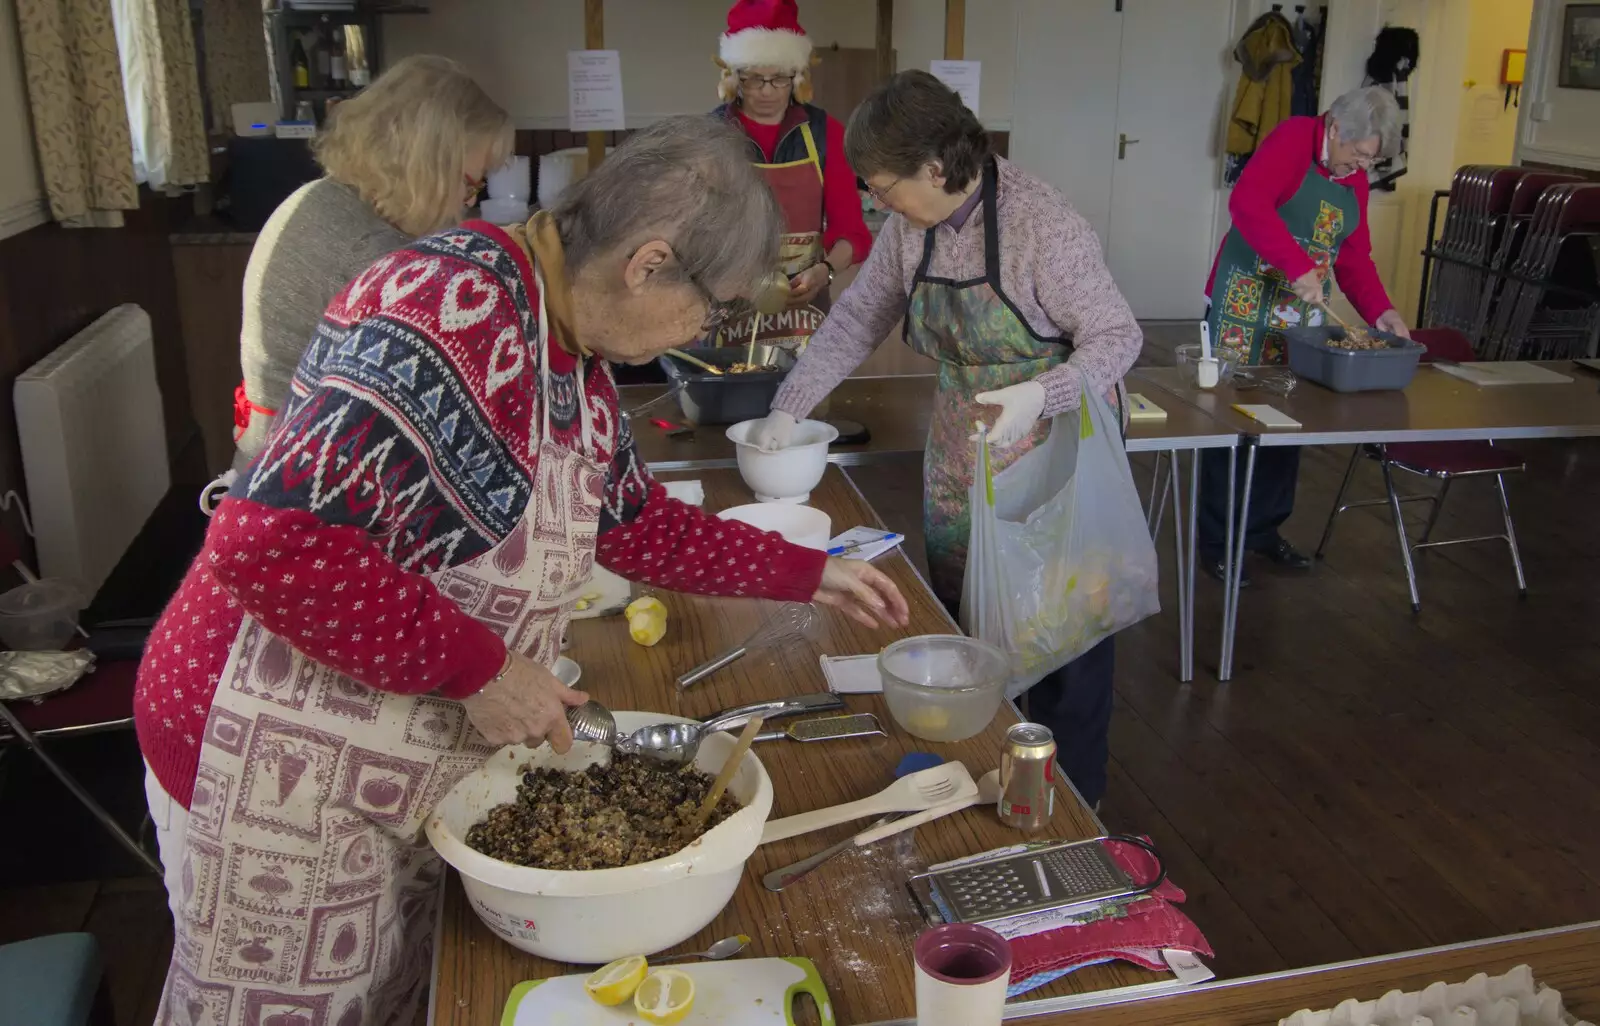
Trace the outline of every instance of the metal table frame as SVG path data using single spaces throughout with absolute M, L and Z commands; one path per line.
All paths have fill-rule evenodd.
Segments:
M 1593 424 L 1542 424 L 1399 428 L 1385 429 L 1287 430 L 1272 431 L 1250 422 L 1244 429 L 1243 443 L 1247 449 L 1241 504 L 1236 521 L 1230 514 L 1230 537 L 1248 523 L 1251 488 L 1257 453 L 1261 447 L 1355 445 L 1378 443 L 1518 439 L 1546 439 L 1600 436 L 1600 408 Z M 1219 681 L 1231 680 L 1239 597 L 1242 577 L 1243 553 L 1234 561 L 1230 539 Z M 1540 385 L 1482 387 L 1481 391 L 1490 403 L 1498 396 L 1510 396 L 1510 389 L 1556 389 L 1570 386 Z M 1230 462 L 1230 509 L 1234 468 Z M 1586 381 L 1581 372 L 1574 372 L 1576 382 Z M 1397 508 L 1391 512 L 1398 519 L 1401 514 Z

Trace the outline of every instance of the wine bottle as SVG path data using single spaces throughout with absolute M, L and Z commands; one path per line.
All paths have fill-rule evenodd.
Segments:
M 294 83 L 296 88 L 301 89 L 309 88 L 310 82 L 310 69 L 306 53 L 300 37 L 296 35 L 293 40 L 291 50 L 291 58 L 293 65 Z
M 314 43 L 316 54 L 317 78 L 318 88 L 327 89 L 331 84 L 331 57 L 327 18 L 325 16 L 317 31 Z
M 332 88 L 337 89 L 347 89 L 349 85 L 345 47 L 343 38 L 344 34 L 342 26 L 334 26 L 331 52 L 331 66 Z

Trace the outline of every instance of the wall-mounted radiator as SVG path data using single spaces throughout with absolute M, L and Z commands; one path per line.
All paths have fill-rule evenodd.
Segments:
M 170 486 L 162 402 L 156 376 L 151 321 L 143 308 L 130 304 L 116 307 L 18 377 L 14 386 L 16 416 L 41 574 L 72 579 L 93 596 L 123 555 Z

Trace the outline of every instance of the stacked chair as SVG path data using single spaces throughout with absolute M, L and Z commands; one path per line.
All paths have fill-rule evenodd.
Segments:
M 1470 165 L 1459 169 L 1452 184 L 1443 232 L 1432 245 L 1428 300 L 1421 319 L 1424 324 L 1462 331 L 1483 359 L 1551 359 L 1590 355 L 1600 332 L 1600 295 L 1595 292 L 1592 274 L 1596 239 L 1600 237 L 1600 185 L 1587 185 L 1570 176 L 1513 167 Z M 1576 269 L 1577 280 L 1563 283 Z

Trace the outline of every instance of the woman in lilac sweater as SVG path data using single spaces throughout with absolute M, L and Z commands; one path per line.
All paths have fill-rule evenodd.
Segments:
M 795 424 L 872 353 L 897 320 L 903 317 L 905 343 L 939 362 L 939 383 L 924 463 L 926 545 L 933 588 L 953 614 L 959 605 L 970 522 L 967 500 L 973 464 L 970 436 L 975 419 L 990 422 L 997 472 L 1047 437 L 1051 416 L 1077 408 L 1084 383 L 1116 401 L 1121 379 L 1134 363 L 1142 343 L 1141 329 L 1106 268 L 1095 233 L 1054 189 L 991 152 L 987 134 L 956 94 L 924 71 L 899 73 L 869 96 L 852 116 L 844 139 L 848 158 L 880 204 L 893 211 L 855 282 L 835 304 L 779 391 L 756 441 L 771 449 L 785 445 Z M 1031 718 L 1052 727 L 1060 744 L 1059 760 L 1087 802 L 1096 805 L 1105 787 L 1106 733 L 1110 718 L 1113 653 L 1110 639 L 1034 686 L 1028 697 Z

